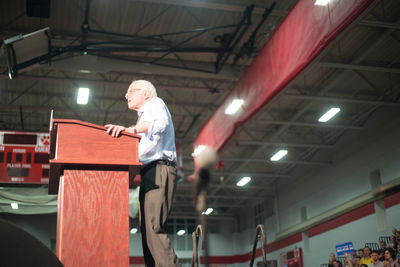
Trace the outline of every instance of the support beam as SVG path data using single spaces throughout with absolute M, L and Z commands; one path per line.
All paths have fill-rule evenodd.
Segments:
M 20 93 L 24 95 L 29 95 L 39 97 L 58 97 L 75 98 L 77 94 L 70 92 L 55 93 L 50 90 L 49 92 L 44 91 L 40 92 L 36 91 L 32 92 L 22 92 Z M 168 103 L 168 106 L 172 107 L 173 106 L 184 107 L 182 106 L 189 107 L 203 107 L 207 106 L 211 109 L 215 109 L 217 107 L 215 104 L 211 103 L 184 102 L 176 102 Z M 91 96 L 91 100 L 120 102 L 125 106 L 126 99 L 122 97 L 103 96 L 92 94 Z M 4 93 L 11 94 L 19 94 L 21 91 L 15 90 L 3 90 Z M 95 89 L 101 90 L 101 88 L 91 88 L 91 90 L 97 90 Z M 73 86 L 77 88 L 79 86 Z
M 58 112 L 74 113 L 75 111 L 79 112 L 83 112 L 85 116 L 91 114 L 108 113 L 108 115 L 125 115 L 130 112 L 134 113 L 128 109 L 120 110 L 111 110 L 87 108 L 80 108 L 78 107 L 74 109 L 67 108 L 64 106 L 54 106 L 46 105 L 48 106 L 28 105 L 0 105 L 0 110 L 4 110 L 11 113 L 11 110 L 17 110 L 21 107 L 26 111 L 30 110 L 31 111 L 36 111 L 49 112 L 52 108 Z M 191 114 L 174 112 L 173 117 L 187 116 Z M 209 114 L 204 112 L 199 116 L 208 118 Z M 171 106 L 173 105 L 168 105 Z
M 72 82 L 85 84 L 89 83 L 92 84 L 105 85 L 109 85 L 120 86 L 126 88 L 130 85 L 130 82 L 122 81 L 99 80 L 97 79 L 74 78 L 60 77 L 55 77 L 39 75 L 23 74 L 19 74 L 18 80 L 41 80 L 59 82 Z M 201 87 L 191 87 L 177 86 L 157 84 L 155 83 L 156 88 L 159 90 L 180 90 L 189 91 L 187 90 L 194 91 L 201 91 L 208 92 L 211 88 Z M 0 79 L 10 80 L 7 74 L 0 74 Z M 229 89 L 218 88 L 218 91 L 226 91 Z
M 215 172 L 214 175 L 221 176 L 225 175 L 229 175 L 244 176 L 244 175 L 254 177 L 261 177 L 278 178 L 288 178 L 289 176 L 290 175 L 275 173 L 259 173 L 242 171 L 240 172 L 230 172 L 224 171 L 226 172 Z
M 253 196 L 235 195 L 229 195 L 231 196 L 225 195 L 208 195 L 207 198 L 212 199 L 221 199 L 238 200 L 236 199 L 245 200 L 264 200 L 264 198 L 262 197 Z M 187 194 L 182 194 L 179 192 L 177 192 L 176 195 L 178 197 L 188 198 L 193 199 L 193 194 L 185 195 Z M 179 185 L 178 183 L 178 187 L 179 189 Z
M 363 128 L 364 127 L 359 126 L 347 125 L 329 124 L 315 123 L 297 122 L 287 121 L 274 121 L 264 120 L 260 120 L 255 123 L 262 124 L 272 124 L 279 125 L 294 126 L 307 127 L 326 128 L 337 128 L 346 129 L 359 130 Z
M 383 67 L 366 65 L 352 64 L 337 63 L 331 62 L 320 62 L 317 64 L 321 67 L 324 67 L 340 69 L 355 70 L 367 71 L 378 72 L 391 73 L 400 74 L 400 68 L 395 68 Z
M 160 4 L 191 7 L 223 11 L 232 12 L 238 12 L 242 13 L 246 10 L 246 6 L 242 5 L 215 3 L 207 1 L 185 0 L 135 0 L 133 1 L 142 2 Z M 282 17 L 286 16 L 289 12 L 282 10 L 273 10 L 270 15 Z M 265 11 L 265 8 L 255 7 L 253 13 L 256 14 L 263 15 Z
M 372 27 L 383 28 L 400 30 L 400 24 L 398 23 L 389 22 L 381 21 L 368 20 L 364 20 L 360 22 L 361 27 L 362 26 Z
M 239 208 L 244 206 L 243 204 L 239 205 L 240 204 L 236 204 L 228 203 L 230 204 L 218 203 L 212 203 L 208 202 L 207 205 L 207 206 L 215 208 L 219 207 L 230 208 Z M 186 203 L 175 203 L 173 204 L 174 208 L 177 207 L 194 207 L 194 205 L 192 203 L 188 202 Z
M 275 192 L 274 188 L 267 186 L 269 187 L 263 187 L 259 185 L 253 185 L 255 186 L 250 185 L 242 186 L 244 187 L 239 187 L 235 185 L 229 184 L 219 185 L 221 184 L 210 184 L 209 186 L 210 188 L 217 187 L 221 189 L 227 189 L 237 191 L 259 190 L 262 189 L 264 195 L 273 195 L 276 193 Z M 193 188 L 193 185 L 189 184 L 180 184 L 179 183 L 178 188 L 185 189 L 189 189 Z
M 238 172 L 220 171 L 216 171 L 218 172 L 213 172 L 214 177 L 215 176 L 234 175 L 238 176 L 240 175 L 244 175 L 254 177 L 261 177 L 280 178 L 287 178 L 290 176 L 286 174 L 274 173 L 261 172 L 243 171 Z M 187 174 L 191 174 L 195 171 L 193 170 L 184 170 L 183 172 Z M 183 157 L 183 160 L 193 161 L 193 158 L 189 157 Z
M 325 96 L 312 96 L 308 95 L 286 94 L 282 94 L 282 97 L 297 99 L 315 101 L 333 102 L 344 103 L 349 103 L 364 104 L 382 106 L 400 106 L 400 102 L 379 101 L 377 100 L 356 99 L 354 98 L 344 98 Z
M 193 212 L 189 213 L 176 212 L 172 212 L 170 216 L 167 218 L 172 219 L 198 219 L 198 216 L 194 210 Z M 211 214 L 213 215 L 207 216 L 207 220 L 216 220 L 220 221 L 227 220 L 235 220 L 232 214 L 224 215 L 215 215 Z
M 335 147 L 333 145 L 317 144 L 307 143 L 309 144 L 303 143 L 281 143 L 277 142 L 257 141 L 237 141 L 236 143 L 239 145 L 252 145 L 257 146 L 261 145 L 265 146 L 284 147 L 289 147 L 306 148 L 310 148 L 310 147 L 314 148 L 331 149 Z
M 321 165 L 323 166 L 330 165 L 333 163 L 329 162 L 311 161 L 287 160 L 271 161 L 268 159 L 261 159 L 253 158 L 249 160 L 250 159 L 244 158 L 223 158 L 221 159 L 222 161 L 237 162 L 257 163 L 268 164 L 292 164 L 311 165 Z
M 181 65 L 179 61 L 175 60 L 166 60 L 156 64 L 152 64 L 144 60 L 119 56 L 107 56 L 101 53 L 97 55 L 91 55 L 89 54 L 80 56 L 68 57 L 63 58 L 63 60 L 53 61 L 51 68 L 52 70 L 63 71 L 81 71 L 89 70 L 92 72 L 106 73 L 115 72 L 121 72 L 129 74 L 144 75 L 148 76 L 159 75 L 167 77 L 173 77 L 195 79 L 206 79 L 214 81 L 237 81 L 239 78 L 239 73 L 233 66 L 225 66 L 218 74 L 214 73 L 214 64 L 210 62 L 186 61 L 190 69 L 179 67 Z M 46 66 L 41 65 L 41 69 L 46 69 Z

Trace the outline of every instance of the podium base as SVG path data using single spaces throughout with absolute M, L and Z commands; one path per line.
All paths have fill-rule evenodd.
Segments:
M 129 187 L 128 172 L 120 171 L 64 170 L 64 175 L 60 177 L 58 217 L 57 226 L 57 253 L 58 257 L 65 267 L 102 266 L 129 266 Z

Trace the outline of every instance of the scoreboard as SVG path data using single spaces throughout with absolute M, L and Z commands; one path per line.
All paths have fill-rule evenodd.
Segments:
M 49 157 L 50 137 L 49 133 L 27 132 L 4 131 L 0 131 L 0 183 L 23 183 L 44 184 L 48 184 L 49 180 Z

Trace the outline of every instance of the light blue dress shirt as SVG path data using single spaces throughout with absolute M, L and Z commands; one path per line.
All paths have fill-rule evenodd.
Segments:
M 150 122 L 151 124 L 148 129 L 147 133 L 138 133 L 142 137 L 139 143 L 139 159 L 143 164 L 143 166 L 155 160 L 167 160 L 176 162 L 176 154 L 174 130 L 172 119 L 169 111 L 163 100 L 157 97 L 154 97 L 145 103 L 138 112 L 138 119 L 137 124 L 145 122 Z

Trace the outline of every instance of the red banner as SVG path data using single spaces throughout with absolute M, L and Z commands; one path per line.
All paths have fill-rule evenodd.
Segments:
M 375 0 L 332 0 L 325 6 L 315 5 L 316 0 L 299 0 L 291 11 L 245 72 L 240 79 L 197 136 L 194 142 L 194 148 L 204 144 L 220 152 L 223 147 L 233 135 L 238 127 L 244 123 L 265 105 L 307 66 L 346 28 L 372 4 Z M 244 101 L 235 114 L 226 114 L 227 109 L 235 100 Z

